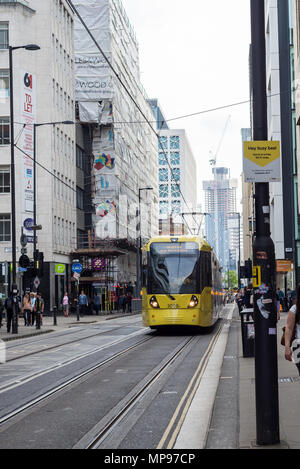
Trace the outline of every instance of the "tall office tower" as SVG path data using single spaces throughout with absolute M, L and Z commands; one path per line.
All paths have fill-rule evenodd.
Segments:
M 32 51 L 22 48 L 13 50 L 14 103 L 15 163 L 16 227 L 17 255 L 17 262 L 21 253 L 20 236 L 22 228 L 28 236 L 27 252 L 28 258 L 33 259 L 33 233 L 30 229 L 33 222 L 33 186 L 34 124 L 48 123 L 40 127 L 36 127 L 37 195 L 37 224 L 42 226 L 42 230 L 37 232 L 37 249 L 44 254 L 44 274 L 40 279 L 40 289 L 43 293 L 47 309 L 59 303 L 67 285 L 68 273 L 70 269 L 70 252 L 74 246 L 76 227 L 76 208 L 75 125 L 49 124 L 74 119 L 75 100 L 74 96 L 73 63 L 73 13 L 65 0 L 21 0 L 0 2 L 0 25 L 1 33 L 0 56 L 0 119 L 1 123 L 0 146 L 0 173 L 1 177 L 0 200 L 0 261 L 6 263 L 12 260 L 11 236 L 10 171 L 10 135 L 9 131 L 10 115 L 9 97 L 11 92 L 9 84 L 9 61 L 8 46 L 19 47 L 32 43 L 38 44 L 42 50 Z M 28 272 L 17 272 L 17 280 L 20 291 L 26 287 L 33 287 L 33 281 Z M 10 269 L 6 268 L 5 276 L 8 284 Z M 5 293 L 5 286 L 0 282 L 1 293 Z M 56 272 L 60 263 L 60 273 Z
M 237 219 L 236 206 L 236 200 L 237 180 L 230 178 L 229 169 L 222 167 L 218 168 L 214 167 L 212 171 L 214 176 L 213 180 L 203 182 L 203 188 L 205 192 L 205 211 L 207 214 L 205 231 L 207 240 L 214 248 L 220 262 L 224 269 L 237 270 L 237 238 L 236 231 L 238 231 L 238 224 L 232 221 Z
M 158 218 L 155 202 L 158 196 L 157 169 L 157 137 L 145 120 L 153 122 L 154 116 L 140 79 L 138 42 L 120 0 L 74 0 L 75 6 L 95 40 L 94 42 L 75 13 L 75 52 L 76 98 L 78 108 L 77 150 L 80 155 L 82 182 L 78 186 L 81 202 L 78 212 L 78 244 L 75 256 L 80 256 L 88 274 L 85 279 L 87 291 L 103 286 L 104 271 L 106 285 L 117 283 L 136 283 L 136 260 L 137 238 L 141 237 L 141 242 L 158 233 Z M 103 263 L 103 269 L 95 269 Z M 118 76 L 113 72 L 112 65 Z M 90 184 L 83 184 L 84 180 Z

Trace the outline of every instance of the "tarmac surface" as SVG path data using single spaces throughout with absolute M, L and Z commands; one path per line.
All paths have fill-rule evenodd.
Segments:
M 199 448 L 216 449 L 300 449 L 300 380 L 296 366 L 292 363 L 285 360 L 284 353 L 284 348 L 280 343 L 282 329 L 286 321 L 287 313 L 282 313 L 277 329 L 278 347 L 278 379 L 279 403 L 280 444 L 259 447 L 256 443 L 255 367 L 255 357 L 247 358 L 243 357 L 241 333 L 241 322 L 237 307 L 232 304 L 232 313 L 225 323 L 228 328 L 224 345 L 220 350 L 220 363 L 216 386 L 212 398 L 212 404 L 205 436 L 199 434 Z M 124 316 L 122 313 L 114 313 L 81 317 L 79 322 L 74 314 L 66 318 L 62 316 L 57 316 L 57 325 L 53 326 L 53 317 L 44 316 L 40 331 L 34 327 L 24 327 L 23 319 L 19 319 L 18 335 L 7 333 L 5 321 L 0 331 L 0 340 L 5 341 L 14 340 L 40 334 L 48 334 L 52 332 L 82 324 L 90 324 Z M 189 423 L 187 414 L 186 423 L 182 428 L 190 435 L 194 425 L 193 420 Z M 201 412 L 200 405 L 196 395 L 192 404 L 194 413 Z M 139 313 L 128 313 L 134 315 Z

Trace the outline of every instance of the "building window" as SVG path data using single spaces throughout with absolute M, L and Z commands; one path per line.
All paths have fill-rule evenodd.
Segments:
M 165 137 L 159 137 L 159 148 L 160 150 L 167 149 L 168 147 L 168 138 L 164 136 Z
M 180 169 L 178 168 L 176 168 L 172 170 L 172 180 L 176 181 L 176 182 L 180 181 Z
M 84 191 L 78 187 L 76 187 L 77 206 L 77 209 L 84 210 Z
M 0 49 L 8 49 L 9 45 L 9 30 L 8 23 L 0 23 Z
M 76 146 L 76 166 L 80 169 L 84 170 L 84 152 L 80 147 Z
M 9 193 L 10 191 L 10 170 L 5 168 L 6 169 L 1 169 L 0 167 L 0 193 Z
M 170 155 L 170 161 L 171 165 L 178 165 L 176 166 L 180 165 L 180 156 L 179 152 L 171 152 Z
M 171 187 L 171 196 L 176 198 L 180 197 L 180 189 L 178 185 L 174 184 L 172 184 Z
M 2 102 L 8 100 L 9 96 L 9 70 L 0 70 L 0 102 Z
M 159 165 L 162 166 L 167 165 L 168 163 L 167 158 L 167 154 L 161 153 L 159 153 Z
M 162 182 L 168 181 L 168 169 L 159 169 L 159 181 Z
M 162 198 L 167 198 L 168 196 L 169 191 L 168 190 L 168 184 L 160 184 L 159 187 L 159 197 Z
M 0 214 L 0 242 L 6 242 L 11 240 L 11 225 L 10 214 Z
M 0 145 L 6 145 L 10 144 L 10 126 L 9 117 L 0 117 Z
M 181 212 L 181 204 L 179 200 L 173 200 L 171 204 L 172 214 L 180 214 Z
M 179 136 L 171 136 L 170 139 L 170 149 L 179 149 L 180 147 L 180 141 Z
M 167 214 L 168 214 L 168 202 L 166 201 L 160 201 L 159 204 L 159 211 L 160 215 Z

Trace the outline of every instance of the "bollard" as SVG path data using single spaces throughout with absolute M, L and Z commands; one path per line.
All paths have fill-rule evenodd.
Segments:
M 78 302 L 76 307 L 77 315 L 77 321 L 80 321 L 80 306 Z
M 55 306 L 53 306 L 53 325 L 56 326 L 57 324 L 57 307 Z

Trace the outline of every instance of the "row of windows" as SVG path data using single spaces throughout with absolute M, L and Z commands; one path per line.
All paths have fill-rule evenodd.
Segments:
M 75 234 L 75 223 L 72 222 L 59 217 L 54 216 L 53 228 L 54 244 L 61 246 L 66 246 L 64 247 L 70 248 L 74 244 L 76 235 Z
M 0 167 L 0 194 L 3 193 L 10 193 L 10 170 L 7 168 L 1 169 Z
M 162 149 L 167 150 L 169 146 L 170 150 L 174 149 L 179 149 L 180 147 L 180 137 L 178 136 L 172 136 L 168 137 L 166 136 L 162 136 L 160 137 L 159 138 L 159 149 L 162 150 Z
M 0 49 L 8 49 L 9 45 L 9 26 L 7 22 L 1 22 L 0 25 Z
M 169 209 L 169 205 L 168 201 L 160 201 L 159 204 L 159 211 L 160 215 L 166 215 L 170 213 L 173 214 L 181 214 L 181 201 L 179 200 L 172 200 L 171 203 L 171 210 Z
M 54 103 L 57 108 L 61 111 L 62 111 L 62 115 L 64 116 L 63 120 L 67 120 L 68 118 L 73 116 L 74 102 L 71 98 L 55 80 L 53 80 L 53 91 Z
M 54 193 L 55 197 L 59 199 L 63 199 L 65 203 L 70 203 L 73 207 L 75 203 L 75 195 L 74 182 L 73 182 L 69 179 L 58 172 L 54 171 Z
M 169 172 L 168 168 L 163 168 L 159 169 L 159 182 L 166 182 L 170 180 L 176 181 L 176 182 L 180 181 L 180 168 L 172 168 L 172 173 L 171 171 Z
M 171 184 L 170 188 L 168 184 L 160 184 L 159 187 L 159 197 L 162 198 L 168 198 L 170 193 L 172 195 L 170 196 L 176 198 L 180 197 L 180 188 L 179 186 L 175 184 Z
M 1 69 L 0 72 L 0 103 L 4 103 L 8 102 L 9 96 L 10 82 L 9 84 L 10 80 L 9 70 L 3 69 Z
M 73 140 L 57 127 L 55 128 L 53 125 L 52 132 L 53 143 L 53 148 L 57 154 L 58 156 L 66 155 L 64 156 L 70 158 L 72 162 L 74 162 L 75 154 L 75 144 Z
M 11 240 L 11 223 L 10 214 L 0 214 L 0 242 L 7 242 Z
M 180 165 L 180 153 L 178 152 L 170 152 L 169 161 L 171 165 Z M 159 165 L 162 166 L 168 165 L 168 153 L 159 152 Z

